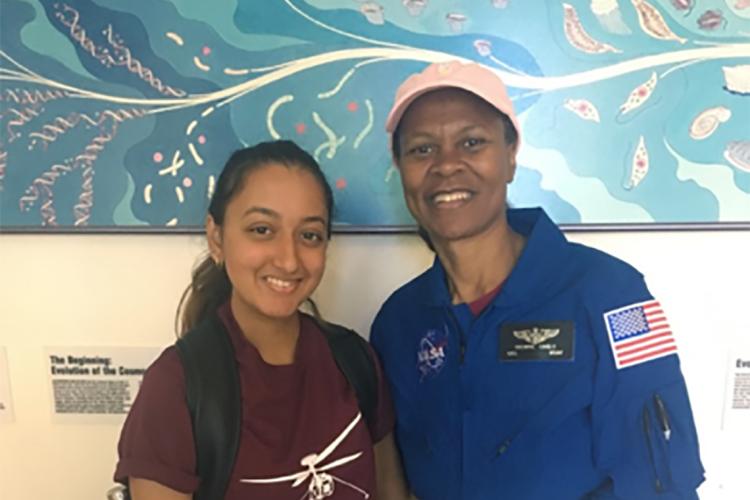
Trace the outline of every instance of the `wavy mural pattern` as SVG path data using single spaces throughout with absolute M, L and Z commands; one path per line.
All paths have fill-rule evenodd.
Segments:
M 93 230 L 100 229 L 177 231 L 200 227 L 222 163 L 235 148 L 274 138 L 293 138 L 321 162 L 335 192 L 337 229 L 395 228 L 413 223 L 401 199 L 399 177 L 391 162 L 383 124 L 398 82 L 427 63 L 459 58 L 486 65 L 502 76 L 521 115 L 523 141 L 518 174 L 509 194 L 514 205 L 542 205 L 561 224 L 609 224 L 750 223 L 750 3 L 737 1 L 575 0 L 564 2 L 497 0 L 296 0 L 184 2 L 173 0 L 122 2 L 115 0 L 4 0 L 0 5 L 0 229 L 8 231 Z

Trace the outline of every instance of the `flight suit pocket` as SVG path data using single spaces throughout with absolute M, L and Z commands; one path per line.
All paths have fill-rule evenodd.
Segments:
M 680 380 L 668 385 L 654 389 L 633 400 L 619 423 L 615 422 L 605 433 L 616 432 L 625 433 L 624 439 L 617 445 L 620 449 L 608 449 L 609 456 L 619 457 L 609 473 L 613 481 L 613 490 L 615 498 L 647 498 L 664 495 L 676 495 L 680 498 L 697 498 L 695 491 L 703 480 L 703 468 L 700 461 L 697 436 L 684 382 Z

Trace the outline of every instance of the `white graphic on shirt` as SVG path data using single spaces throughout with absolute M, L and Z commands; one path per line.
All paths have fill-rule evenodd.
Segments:
M 333 496 L 335 489 L 335 483 L 339 483 L 360 493 L 365 500 L 371 496 L 364 490 L 336 476 L 325 472 L 344 465 L 358 459 L 364 452 L 360 452 L 340 458 L 324 465 L 318 465 L 329 457 L 361 420 L 362 416 L 359 412 L 343 431 L 320 453 L 312 453 L 305 456 L 300 460 L 300 464 L 307 469 L 289 475 L 272 478 L 254 479 L 241 479 L 240 482 L 256 484 L 266 484 L 292 481 L 292 488 L 298 487 L 309 478 L 309 482 L 306 493 L 299 500 L 320 500 Z

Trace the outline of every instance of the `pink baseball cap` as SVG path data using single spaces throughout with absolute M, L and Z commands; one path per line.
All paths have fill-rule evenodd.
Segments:
M 473 93 L 509 117 L 515 128 L 520 140 L 520 129 L 512 103 L 508 95 L 506 87 L 498 75 L 491 70 L 476 63 L 465 63 L 456 60 L 452 61 L 430 64 L 420 73 L 413 74 L 401 84 L 397 90 L 395 100 L 386 120 L 386 130 L 389 134 L 393 133 L 408 107 L 420 96 L 437 89 L 446 88 L 458 88 Z

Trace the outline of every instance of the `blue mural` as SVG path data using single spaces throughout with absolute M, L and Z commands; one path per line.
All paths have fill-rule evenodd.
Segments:
M 399 81 L 429 63 L 459 58 L 485 64 L 503 77 L 520 114 L 522 137 L 518 174 L 509 193 L 515 206 L 542 205 L 561 224 L 611 224 L 750 223 L 750 0 L 572 0 L 563 3 L 538 0 L 241 0 L 124 2 L 119 0 L 3 0 L 0 8 L 0 228 L 5 231 L 95 230 L 100 229 L 177 231 L 200 227 L 219 170 L 232 150 L 271 138 L 293 138 L 321 161 L 336 194 L 338 230 L 396 228 L 413 223 L 402 201 L 397 170 L 391 164 L 383 123 Z

